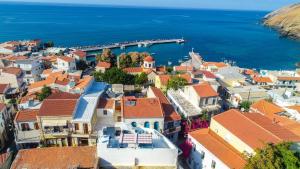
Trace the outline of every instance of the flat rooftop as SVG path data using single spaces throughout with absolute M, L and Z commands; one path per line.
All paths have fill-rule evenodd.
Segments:
M 181 95 L 180 91 L 170 90 L 169 90 L 167 94 L 170 99 L 171 101 L 172 99 L 172 103 L 175 103 L 177 107 L 178 106 L 180 110 L 179 112 L 184 114 L 188 116 L 194 116 L 201 115 L 201 111 L 202 111 L 200 108 L 195 106 L 191 103 L 183 96 Z
M 73 117 L 73 122 L 84 122 L 86 123 L 91 122 L 94 112 L 94 111 L 96 108 L 100 97 L 106 89 L 107 88 L 107 84 L 106 83 L 98 82 L 93 82 L 93 83 L 85 93 L 81 96 L 77 105 L 76 111 Z

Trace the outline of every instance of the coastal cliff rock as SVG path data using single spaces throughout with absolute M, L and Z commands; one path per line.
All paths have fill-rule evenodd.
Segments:
M 290 37 L 296 39 L 300 39 L 300 3 L 292 5 L 291 5 L 280 9 L 270 13 L 264 17 L 264 22 L 263 20 L 264 25 L 269 26 L 278 30 L 284 36 Z

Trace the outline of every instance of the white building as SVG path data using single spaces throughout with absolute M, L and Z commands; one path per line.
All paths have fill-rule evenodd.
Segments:
M 128 97 L 124 97 L 122 100 L 121 106 L 122 108 L 123 122 L 134 127 L 140 127 L 151 128 L 156 130 L 162 132 L 164 128 L 164 116 L 161 104 L 158 98 L 142 98 Z
M 100 135 L 98 139 L 97 148 L 97 154 L 99 158 L 100 167 L 107 168 L 144 168 L 164 168 L 177 169 L 177 163 L 178 149 L 164 136 L 157 131 L 152 129 L 146 128 L 132 127 L 123 123 L 119 123 L 114 127 L 110 127 L 104 128 Z
M 70 57 L 64 56 L 60 57 L 58 57 L 57 60 L 57 69 L 62 71 L 71 72 L 75 72 L 76 70 L 76 64 L 75 59 Z
M 15 140 L 18 147 L 23 148 L 29 148 L 36 147 L 39 145 L 40 141 L 40 132 L 39 128 L 40 128 L 37 122 L 37 116 L 39 109 L 28 109 L 26 110 L 22 110 L 17 113 L 15 119 L 14 118 L 15 132 Z
M 40 61 L 35 59 L 28 59 L 26 60 L 16 60 L 14 64 L 14 66 L 22 69 L 24 73 L 24 82 L 27 82 L 25 83 L 30 84 L 41 80 L 40 74 L 41 75 L 43 71 L 43 67 Z

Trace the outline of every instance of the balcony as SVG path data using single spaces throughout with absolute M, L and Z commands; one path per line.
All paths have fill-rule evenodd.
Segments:
M 164 133 L 165 134 L 170 134 L 178 132 L 182 131 L 181 130 L 181 126 L 176 126 L 178 127 L 173 127 L 165 130 Z
M 18 144 L 25 143 L 39 143 L 40 141 L 40 131 L 38 130 L 31 130 L 27 131 L 18 131 L 18 133 L 16 135 L 16 143 L 20 143 Z
M 55 137 L 59 137 L 68 136 L 70 133 L 70 129 L 66 128 L 47 128 L 49 129 L 45 129 L 43 130 L 44 136 L 44 137 L 48 138 Z

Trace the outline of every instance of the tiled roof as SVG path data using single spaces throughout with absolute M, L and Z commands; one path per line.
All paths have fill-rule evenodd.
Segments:
M 296 135 L 292 132 L 284 127 L 283 127 L 270 119 L 258 113 L 245 113 L 242 115 L 244 115 L 249 119 L 250 119 L 257 124 L 263 128 L 276 136 L 281 139 L 285 141 L 289 141 L 298 142 L 300 141 L 300 137 Z
M 82 58 L 86 57 L 87 53 L 83 51 L 79 50 L 75 51 L 72 53 L 80 57 L 81 58 Z
M 6 153 L 0 154 L 0 167 L 1 167 L 5 168 L 1 165 L 5 164 L 11 154 L 12 153 L 8 152 Z
M 6 67 L 8 68 L 4 68 L 2 71 L 6 73 L 17 75 L 19 75 L 22 71 L 22 69 L 15 67 Z
M 0 84 L 0 94 L 4 94 L 5 92 L 5 91 L 9 85 L 10 84 Z
M 151 87 L 151 89 L 156 97 L 160 100 L 160 101 L 163 109 L 165 121 L 176 121 L 181 120 L 181 117 L 175 110 L 166 97 L 160 89 L 153 87 Z
M 139 67 L 127 67 L 129 68 L 124 68 L 123 70 L 124 72 L 133 73 L 138 73 L 143 72 L 143 68 Z
M 65 56 L 61 56 L 61 57 L 56 58 L 59 59 L 60 59 L 66 62 L 75 62 L 75 59 L 70 57 Z
M 73 88 L 78 89 L 83 89 L 87 87 L 93 79 L 93 77 L 91 76 L 85 76 L 77 82 L 75 87 Z
M 287 117 L 279 115 L 278 113 L 283 112 L 284 110 L 276 105 L 272 103 L 270 103 L 264 100 L 262 100 L 258 102 L 253 104 L 250 109 L 251 112 L 260 113 L 271 120 L 280 125 L 286 128 L 297 135 L 298 136 L 300 136 L 300 126 L 298 122 Z
M 0 103 L 0 113 L 5 107 L 6 109 L 6 105 L 4 103 Z
M 215 66 L 219 68 L 225 67 L 229 66 L 223 62 L 206 62 L 202 64 L 204 65 L 203 66 L 207 67 L 210 66 Z
M 160 80 L 162 85 L 167 85 L 169 80 L 173 77 L 170 75 L 158 75 L 158 76 Z M 190 75 L 188 74 L 178 74 L 180 75 L 175 75 L 181 78 L 185 78 L 183 79 L 187 80 L 188 83 L 192 83 L 192 79 Z
M 161 104 L 158 98 L 128 98 L 124 97 L 123 99 L 122 97 L 122 105 L 123 117 L 126 118 L 164 118 L 162 109 Z
M 203 75 L 207 78 L 215 79 L 216 77 L 212 72 L 208 71 L 202 70 Z
M 50 69 L 44 69 L 42 73 L 44 75 L 50 75 L 48 74 L 52 73 L 53 69 L 52 71 L 52 68 L 48 68 Z
M 210 84 L 206 83 L 202 83 L 200 84 L 194 85 L 193 87 L 196 92 L 197 93 L 199 97 L 217 97 L 219 94 L 212 88 Z
M 37 120 L 36 117 L 39 111 L 39 109 L 24 109 L 26 110 L 22 110 L 17 113 L 15 119 L 15 121 L 20 122 L 36 121 Z
M 97 106 L 98 109 L 113 109 L 114 105 L 114 101 L 115 103 L 114 99 L 112 99 L 100 98 Z
M 262 148 L 265 144 L 270 142 L 273 143 L 278 143 L 282 141 L 282 139 L 278 137 L 269 131 L 264 129 L 259 125 L 254 122 L 237 110 L 232 109 L 217 115 L 213 117 L 213 121 L 214 119 L 216 121 L 230 132 L 241 140 L 249 146 L 253 148 L 254 149 L 258 148 Z
M 209 129 L 200 129 L 189 133 L 189 135 L 199 142 L 202 146 L 203 146 L 230 168 L 235 169 L 241 169 L 245 167 L 246 161 L 241 153 L 240 153 L 227 143 L 221 138 L 212 131 Z
M 193 70 L 193 66 L 174 66 L 174 70 L 177 71 L 192 71 Z
M 153 62 L 154 60 L 155 59 L 151 56 L 148 56 L 144 58 L 144 61 L 149 62 Z
M 251 111 L 267 115 L 271 115 L 276 114 L 282 112 L 286 111 L 285 110 L 278 106 L 265 100 L 261 100 L 257 102 L 255 102 L 255 103 L 251 105 Z
M 10 56 L 6 58 L 7 60 L 11 61 L 24 60 L 28 59 L 28 56 Z
M 80 96 L 81 95 L 76 94 L 72 94 L 64 92 L 60 92 L 58 93 L 54 93 L 44 100 L 40 109 L 38 116 L 72 116 L 75 110 L 77 102 Z
M 258 83 L 272 83 L 272 80 L 268 77 L 254 77 L 253 80 Z
M 98 62 L 97 66 L 95 67 L 102 67 L 107 69 L 111 67 L 111 63 L 105 62 Z
M 35 169 L 42 168 L 55 169 L 59 169 L 78 168 L 76 167 L 85 168 L 94 168 L 97 162 L 96 151 L 96 146 L 80 146 L 78 147 L 52 147 L 46 148 L 24 149 L 19 151 L 10 169 L 18 169 L 22 168 Z
M 286 76 L 288 77 L 277 77 L 277 80 L 282 81 L 300 81 L 300 77 L 290 77 Z

